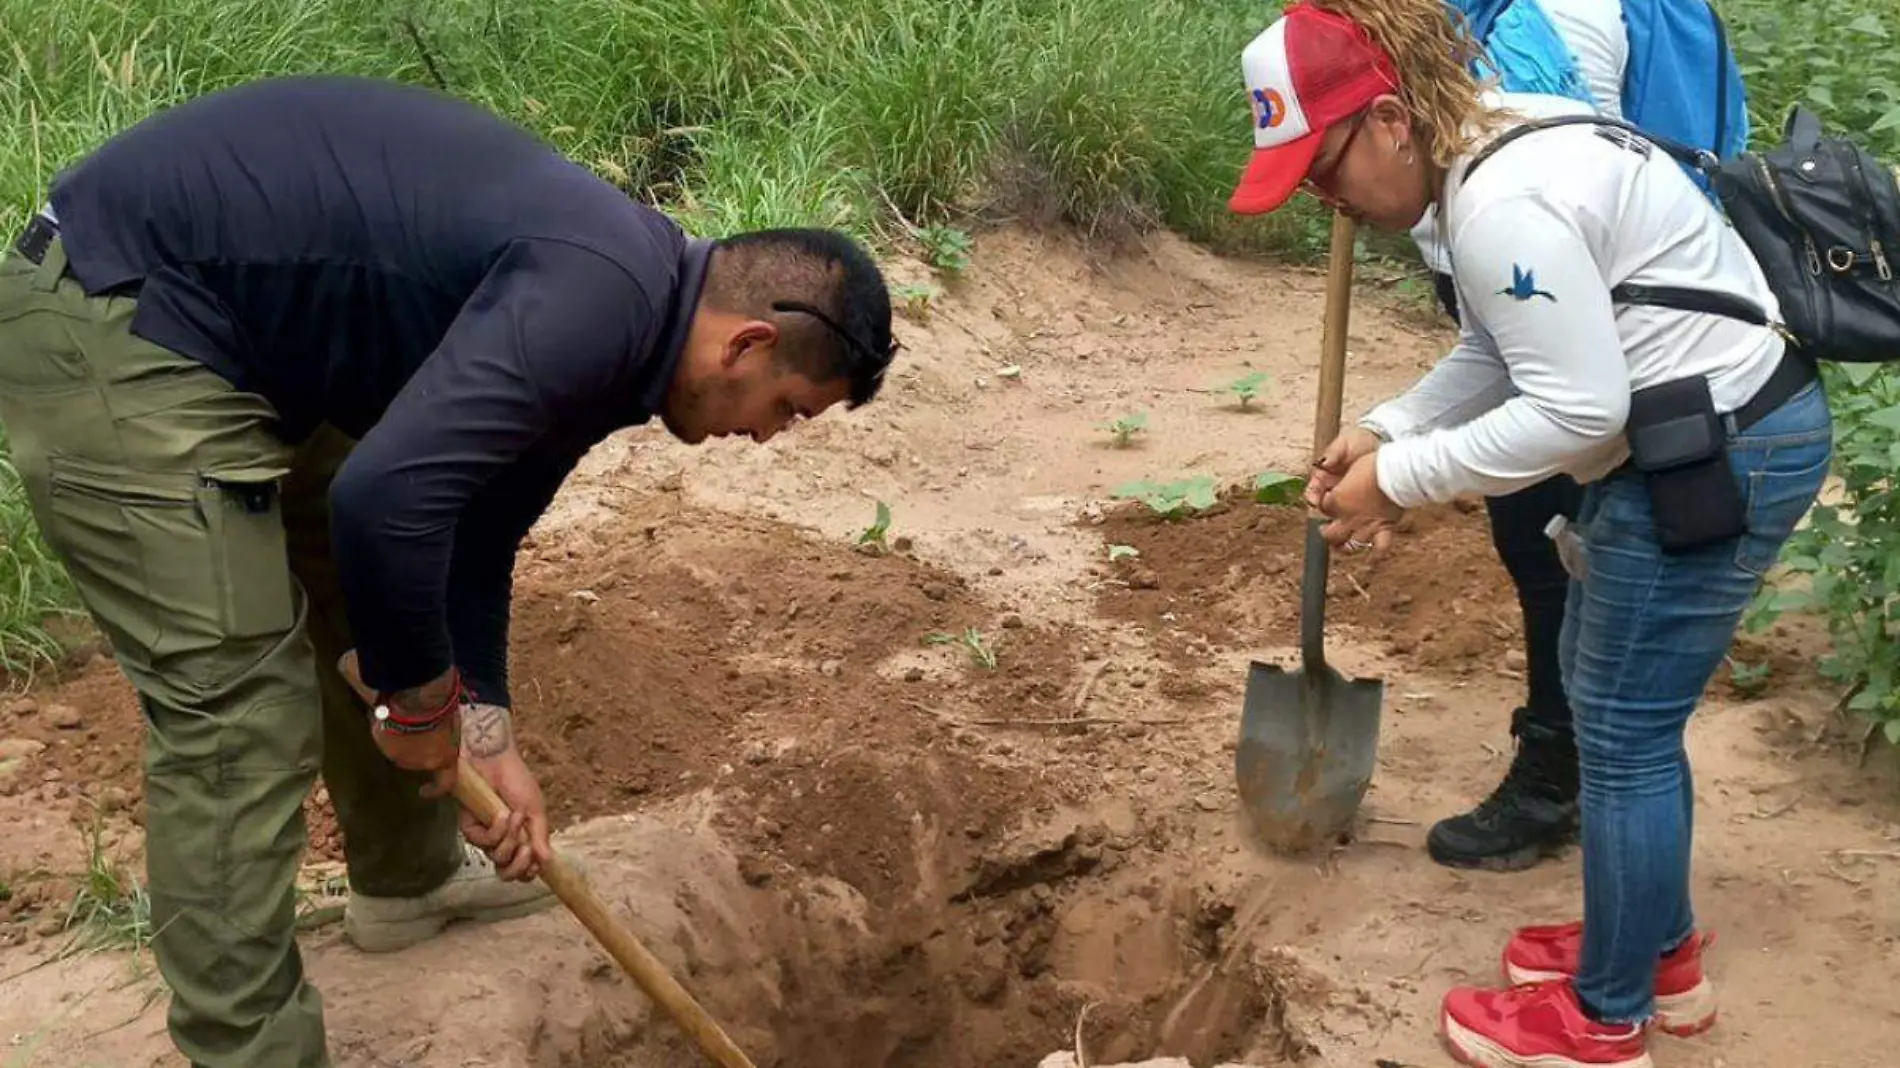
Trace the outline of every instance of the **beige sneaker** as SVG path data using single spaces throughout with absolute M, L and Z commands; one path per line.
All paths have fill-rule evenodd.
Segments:
M 462 868 L 439 888 L 418 897 L 377 897 L 352 893 L 346 905 L 344 921 L 345 936 L 362 951 L 372 953 L 392 952 L 429 940 L 454 921 L 491 922 L 520 917 L 547 909 L 558 901 L 542 881 L 506 882 L 500 879 L 492 862 L 480 849 L 463 842 L 464 858 Z

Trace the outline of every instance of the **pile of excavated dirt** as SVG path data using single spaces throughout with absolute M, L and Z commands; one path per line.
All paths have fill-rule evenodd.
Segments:
M 1098 602 L 1105 617 L 1135 620 L 1172 636 L 1176 648 L 1192 643 L 1297 645 L 1299 632 L 1301 579 L 1307 511 L 1302 504 L 1264 505 L 1234 493 L 1204 513 L 1166 520 L 1136 502 L 1110 510 L 1100 532 L 1106 542 L 1134 547 L 1139 555 L 1123 556 L 1111 565 Z M 1330 633 L 1383 643 L 1386 652 L 1412 668 L 1460 675 L 1494 668 L 1508 658 L 1521 670 L 1522 618 L 1507 576 L 1490 545 L 1488 523 L 1481 507 L 1446 507 L 1408 513 L 1390 550 L 1373 554 L 1332 551 L 1325 619 Z
M 563 845 L 585 858 L 596 883 L 764 1066 L 837 1064 L 844 1048 L 852 1065 L 981 1068 L 1013 1063 L 1070 1035 L 1086 1008 L 1091 1047 L 1121 1058 L 1168 1043 L 1222 1057 L 1267 1051 L 1289 1064 L 1305 1046 L 1285 1019 L 1297 969 L 1235 941 L 1233 891 L 1168 883 L 1136 862 L 1170 838 L 1165 817 L 1064 804 L 1090 792 L 1048 777 L 1048 763 L 968 727 L 968 712 L 1042 722 L 1072 715 L 1083 688 L 1082 631 L 1070 624 L 1030 623 L 984 605 L 961 579 L 899 553 L 872 554 L 775 523 L 712 515 L 658 495 L 631 506 L 618 535 L 537 556 L 520 575 L 513 682 L 524 749 L 563 828 Z M 535 992 L 533 1038 L 518 1064 L 644 1068 L 687 1063 L 684 1047 L 562 913 L 419 949 L 414 966 L 454 981 L 476 967 L 450 950 L 503 962 Z M 137 706 L 109 664 L 95 663 L 43 699 L 84 704 L 87 723 L 40 753 L 46 768 L 72 768 L 71 790 L 90 799 L 113 787 L 94 773 L 128 774 L 138 738 Z M 354 1002 L 395 979 L 348 955 L 313 969 L 328 990 L 348 982 Z M 460 1045 L 434 1029 L 397 1036 L 441 1062 Z M 319 788 L 312 835 L 319 852 L 341 843 Z M 991 669 L 966 645 L 936 640 L 975 629 L 996 661 Z M 507 1047 L 505 1007 L 480 1032 Z M 343 1031 L 342 1049 L 372 1040 Z M 136 793 L 114 801 L 138 810 Z

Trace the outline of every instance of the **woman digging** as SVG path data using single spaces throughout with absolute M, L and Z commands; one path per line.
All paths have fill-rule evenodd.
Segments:
M 1433 207 L 1464 319 L 1458 345 L 1406 394 L 1376 410 L 1325 448 L 1310 481 L 1308 501 L 1331 519 L 1326 537 L 1353 550 L 1388 542 L 1403 510 L 1472 494 L 1503 495 L 1561 473 L 1586 486 L 1579 522 L 1584 552 L 1567 594 L 1560 655 L 1563 683 L 1573 705 L 1581 768 L 1584 902 L 1582 923 L 1518 930 L 1503 953 L 1508 989 L 1454 988 L 1442 1004 L 1444 1041 L 1463 1062 L 1489 1067 L 1648 1066 L 1648 1027 L 1691 1035 L 1713 1024 L 1716 1010 L 1689 895 L 1693 794 L 1683 730 L 1759 583 L 1819 490 L 1832 458 L 1831 414 L 1814 368 L 1771 330 L 1720 317 L 1612 301 L 1611 288 L 1624 283 L 1731 291 L 1775 313 L 1778 306 L 1749 250 L 1674 161 L 1642 140 L 1586 123 L 1538 130 L 1482 159 L 1485 146 L 1522 119 L 1467 72 L 1477 46 L 1446 18 L 1442 0 L 1337 0 L 1295 4 L 1247 47 L 1242 60 L 1254 112 L 1256 152 L 1230 204 L 1239 213 L 1273 212 L 1301 188 L 1364 224 L 1404 233 Z

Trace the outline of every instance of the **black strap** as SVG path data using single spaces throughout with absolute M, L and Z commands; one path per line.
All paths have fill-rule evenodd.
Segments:
M 1564 126 L 1589 125 L 1619 129 L 1650 142 L 1673 157 L 1709 175 L 1720 167 L 1720 159 L 1714 153 L 1692 147 L 1646 131 L 1624 120 L 1596 114 L 1578 114 L 1546 117 L 1528 120 L 1502 133 L 1477 153 L 1466 167 L 1462 181 L 1467 181 L 1479 166 L 1499 150 L 1522 137 L 1542 130 Z
M 1748 402 L 1725 417 L 1730 432 L 1738 434 L 1745 431 L 1780 407 L 1819 375 L 1818 369 L 1812 361 L 1794 352 L 1785 352 L 1780 362 L 1771 376 Z
M 1754 325 L 1779 329 L 1779 324 L 1769 319 L 1758 305 L 1736 294 L 1678 287 L 1645 285 L 1625 282 L 1614 286 L 1610 292 L 1611 300 L 1626 304 L 1645 305 L 1732 318 Z M 1463 181 L 1467 181 L 1480 164 L 1506 145 L 1533 132 L 1561 126 L 1592 125 L 1622 130 L 1648 141 L 1678 159 L 1706 174 L 1712 174 L 1720 165 L 1720 159 L 1712 152 L 1694 148 L 1647 132 L 1626 121 L 1599 115 L 1566 115 L 1529 120 L 1501 134 L 1476 154 L 1465 170 Z
M 1626 304 L 1654 306 L 1734 318 L 1755 326 L 1776 326 L 1756 304 L 1737 295 L 1715 291 L 1666 286 L 1651 286 L 1626 282 L 1611 288 L 1610 295 L 1613 301 Z

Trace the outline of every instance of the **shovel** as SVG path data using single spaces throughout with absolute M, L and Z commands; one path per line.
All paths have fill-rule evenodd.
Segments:
M 676 980 L 603 901 L 578 870 L 557 851 L 541 871 L 540 879 L 646 994 L 683 1030 L 710 1062 L 722 1068 L 755 1068 L 754 1064 L 704 1008 Z M 461 757 L 454 792 L 455 799 L 482 823 L 492 825 L 506 810 L 505 803 L 475 767 Z M 375 695 L 360 679 L 353 650 L 343 657 L 338 670 L 356 693 L 368 704 L 375 704 Z
M 1242 808 L 1256 836 L 1274 852 L 1297 854 L 1348 831 L 1374 773 L 1383 691 L 1381 679 L 1347 679 L 1325 662 L 1323 650 L 1324 611 L 1330 549 L 1320 532 L 1326 519 L 1308 518 L 1301 595 L 1300 667 L 1295 671 L 1255 661 L 1250 666 L 1235 766 Z M 1344 361 L 1352 282 L 1355 223 L 1337 212 L 1332 225 L 1314 454 L 1318 455 L 1338 433 L 1342 402 Z

